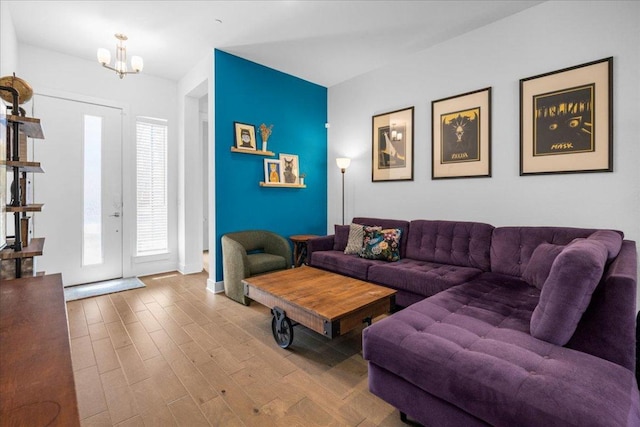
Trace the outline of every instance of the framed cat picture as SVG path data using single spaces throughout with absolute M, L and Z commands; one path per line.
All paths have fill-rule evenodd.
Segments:
M 299 160 L 298 155 L 280 153 L 279 158 L 281 162 L 282 168 L 282 182 L 285 184 L 300 184 L 300 177 Z
M 613 108 L 613 85 L 612 76 L 613 59 L 612 57 L 520 80 L 520 175 L 562 173 L 599 172 L 613 172 Z

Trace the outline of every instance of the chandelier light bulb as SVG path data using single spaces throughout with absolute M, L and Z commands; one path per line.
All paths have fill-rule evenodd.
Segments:
M 99 48 L 97 52 L 97 57 L 99 62 L 104 65 L 110 63 L 111 59 L 111 55 L 109 51 L 107 49 L 103 48 Z
M 138 56 L 132 56 L 131 61 L 131 65 L 133 70 L 137 72 L 138 72 L 142 71 L 143 67 L 144 66 L 142 57 Z

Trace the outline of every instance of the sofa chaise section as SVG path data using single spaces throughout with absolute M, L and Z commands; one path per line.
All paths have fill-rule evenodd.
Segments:
M 442 291 L 375 323 L 363 331 L 363 356 L 369 363 L 369 386 L 371 391 L 425 425 L 447 426 L 496 425 L 536 426 L 540 425 L 613 426 L 640 426 L 640 405 L 634 372 L 635 350 L 635 312 L 637 253 L 634 242 L 624 241 L 620 232 L 556 227 L 505 227 L 493 229 L 491 238 L 490 271 L 482 272 L 466 282 Z M 545 271 L 541 255 L 553 254 Z M 563 300 L 577 291 L 583 292 L 574 300 Z M 552 328 L 539 328 L 544 319 Z M 590 268 L 596 281 L 588 281 Z M 534 282 L 536 277 L 544 277 L 544 283 Z M 592 287 L 580 291 L 586 282 Z
M 490 273 L 484 273 L 471 283 L 452 288 L 405 309 L 363 330 L 363 357 L 369 361 L 370 391 L 426 425 L 451 426 L 469 425 L 568 426 L 628 426 L 639 420 L 637 387 L 633 372 L 619 365 L 586 353 L 548 343 L 530 336 L 529 320 L 539 298 L 539 291 L 520 280 Z

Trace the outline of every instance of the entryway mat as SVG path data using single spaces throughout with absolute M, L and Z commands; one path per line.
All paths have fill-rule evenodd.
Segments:
M 145 287 L 144 283 L 136 277 L 117 279 L 67 287 L 64 290 L 66 302 L 113 293 L 144 287 Z

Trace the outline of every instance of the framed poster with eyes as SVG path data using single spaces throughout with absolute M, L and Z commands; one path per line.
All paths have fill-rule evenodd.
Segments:
M 601 172 L 613 172 L 613 109 L 613 86 L 612 75 L 613 57 L 600 60 L 520 80 L 520 175 L 560 173 Z

